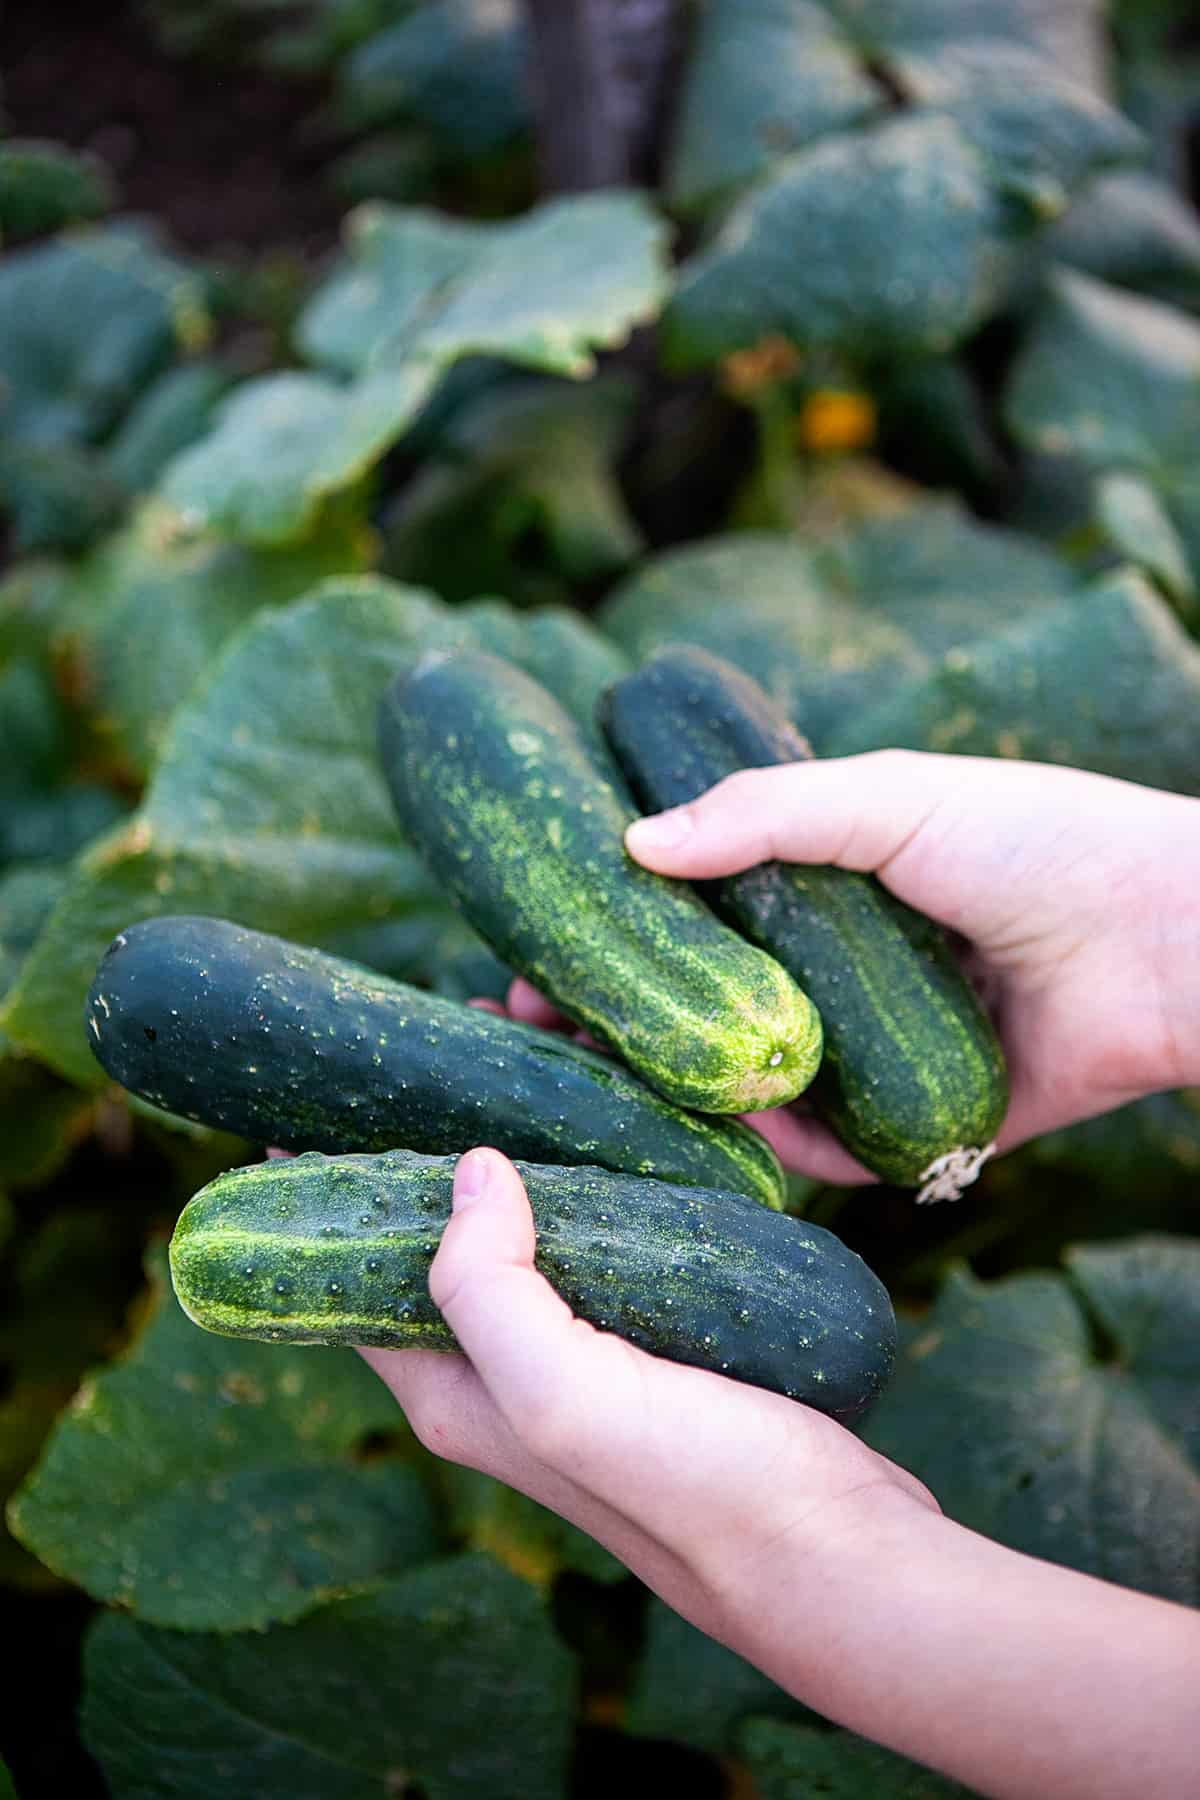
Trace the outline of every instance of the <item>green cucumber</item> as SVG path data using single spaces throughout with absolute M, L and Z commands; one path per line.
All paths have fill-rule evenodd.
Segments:
M 734 1121 L 698 1118 L 672 1106 L 617 1064 L 567 1038 L 412 988 L 350 962 L 218 919 L 163 916 L 134 925 L 116 939 L 97 972 L 87 1004 L 87 1029 L 94 1052 L 110 1076 L 159 1107 L 256 1141 L 293 1149 L 462 1151 L 480 1142 L 539 1161 L 588 1164 L 741 1193 L 780 1208 L 785 1186 L 775 1154 L 759 1135 Z
M 487 654 L 458 651 L 425 656 L 390 686 L 381 710 L 380 743 L 383 766 L 402 824 L 440 881 L 493 949 L 668 1098 L 701 1111 L 746 1112 L 786 1102 L 808 1085 L 819 1062 L 821 1037 L 817 1012 L 780 966 L 720 923 L 687 886 L 643 871 L 624 853 L 623 831 L 634 815 L 592 757 L 563 708 L 525 673 Z
M 1005 1066 L 996 1033 L 940 931 L 869 877 L 842 869 L 771 862 L 713 884 L 718 909 L 801 981 L 822 1011 L 826 1055 L 810 1096 L 839 1138 L 867 1167 L 891 1182 L 919 1187 L 918 1200 L 953 1199 L 977 1173 L 1004 1116 L 1008 1095 Z M 687 803 L 737 770 L 795 761 L 812 753 L 780 710 L 751 678 L 698 647 L 668 648 L 611 689 L 602 708 L 605 731 L 638 797 L 650 811 Z
M 517 1164 L 530 1196 L 538 1238 L 537 1265 L 579 1316 L 649 1351 L 785 1394 L 848 1422 L 858 1416 L 886 1383 L 895 1354 L 895 1323 L 887 1291 L 864 1262 L 829 1232 L 737 1196 L 583 1168 L 566 1169 Z M 428 1295 L 427 1272 L 449 1212 L 455 1159 L 391 1152 L 378 1156 L 305 1156 L 233 1170 L 208 1185 L 183 1209 L 170 1246 L 171 1273 L 181 1305 L 199 1325 L 222 1334 L 293 1343 L 454 1349 L 454 1339 Z

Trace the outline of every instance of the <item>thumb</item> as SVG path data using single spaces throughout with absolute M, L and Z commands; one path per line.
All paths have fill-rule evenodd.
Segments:
M 574 1352 L 573 1314 L 534 1266 L 535 1230 L 529 1202 L 517 1169 L 498 1150 L 480 1147 L 464 1154 L 455 1170 L 453 1209 L 429 1273 L 429 1293 L 494 1400 L 507 1417 L 537 1409 L 550 1385 L 557 1382 Z
M 900 750 L 885 750 L 851 757 L 747 769 L 731 775 L 688 804 L 633 822 L 624 840 L 631 855 L 656 872 L 699 879 L 729 875 L 770 860 L 838 866 L 878 873 L 909 843 L 948 792 L 962 784 L 965 759 L 922 755 Z

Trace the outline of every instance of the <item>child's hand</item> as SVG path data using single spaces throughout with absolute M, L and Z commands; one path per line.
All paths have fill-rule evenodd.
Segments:
M 862 1513 L 888 1505 L 937 1508 L 921 1484 L 872 1451 L 836 1422 L 776 1395 L 653 1357 L 575 1317 L 533 1266 L 534 1226 L 521 1180 L 509 1160 L 483 1147 L 462 1158 L 456 1172 L 454 1210 L 430 1272 L 430 1292 L 470 1361 L 433 1352 L 362 1352 L 392 1388 L 421 1439 L 437 1454 L 484 1470 L 539 1500 L 598 1539 L 702 1629 L 722 1637 L 730 1631 L 729 1593 L 744 1593 L 786 1543 L 835 1537 Z
M 655 1358 L 576 1319 L 532 1266 L 535 1230 L 516 1169 L 496 1151 L 479 1148 L 458 1164 L 454 1211 L 432 1267 L 429 1287 L 466 1355 L 420 1351 L 362 1352 L 396 1395 L 421 1440 L 437 1454 L 497 1476 L 590 1532 L 686 1617 L 760 1666 L 785 1687 L 832 1718 L 1005 1800 L 1172 1800 L 1200 1790 L 1200 1753 L 1195 1734 L 1195 1679 L 1200 1660 L 1200 1618 L 1184 1610 L 1005 1550 L 946 1520 L 922 1485 L 829 1419 L 779 1396 Z
M 1000 1149 L 1154 1091 L 1200 1081 L 1200 802 L 1067 768 L 890 750 L 739 773 L 685 807 L 635 823 L 626 837 L 630 854 L 657 872 L 698 880 L 734 873 L 766 860 L 837 865 L 874 874 L 897 896 L 969 941 L 971 967 L 996 1018 L 1013 1077 L 1011 1108 L 998 1140 Z M 866 1175 L 817 1122 L 782 1109 L 753 1117 L 789 1165 L 826 1180 L 862 1180 Z M 512 1008 L 521 1016 L 538 1016 L 524 989 L 515 991 Z

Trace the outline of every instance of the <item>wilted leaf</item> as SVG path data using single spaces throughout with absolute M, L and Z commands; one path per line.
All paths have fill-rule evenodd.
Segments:
M 780 161 L 768 178 L 737 203 L 711 245 L 685 264 L 664 324 L 667 356 L 679 367 L 706 364 L 772 336 L 874 356 L 952 347 L 996 307 L 1004 292 L 1011 253 L 1005 211 L 982 157 L 948 116 L 915 112 L 894 117 L 876 128 L 831 137 Z
M 832 131 L 844 128 L 883 108 L 885 97 L 825 6 L 811 0 L 714 0 L 700 12 L 687 64 L 668 164 L 667 197 L 682 210 L 700 209 L 763 173 L 782 155 Z
M 125 1359 L 87 1381 L 57 1427 L 38 1467 L 10 1506 L 10 1523 L 21 1541 L 51 1567 L 105 1601 L 125 1607 L 150 1622 L 198 1630 L 244 1630 L 299 1617 L 332 1593 L 397 1572 L 435 1549 L 430 1509 L 415 1472 L 392 1460 L 356 1465 L 351 1454 L 368 1432 L 395 1429 L 399 1417 L 389 1393 L 353 1352 L 311 1357 L 274 1346 L 249 1346 L 199 1331 L 184 1315 L 160 1272 L 156 1311 Z
M 179 344 L 194 345 L 208 332 L 202 285 L 187 269 L 159 249 L 145 230 L 126 224 L 84 232 L 6 256 L 0 279 L 0 436 L 43 448 L 93 441 L 113 424 L 136 393 Z
M 1182 793 L 1200 793 L 1200 647 L 1187 637 L 1168 607 L 1140 576 L 1126 571 L 986 639 L 948 651 L 927 675 L 897 689 L 891 698 L 844 720 L 828 745 L 833 754 L 845 754 L 888 745 L 972 755 L 1003 756 L 1075 766 Z
M 368 550 L 367 535 L 356 519 L 331 516 L 296 548 L 257 550 L 212 537 L 181 535 L 177 517 L 158 502 L 147 502 L 124 531 L 104 543 L 77 568 L 62 603 L 81 683 L 94 723 L 107 735 L 131 768 L 144 776 L 154 760 L 169 719 L 234 631 L 259 610 L 293 600 L 326 576 L 362 567 Z
M 0 232 L 5 238 L 33 236 L 99 217 L 114 204 L 114 186 L 107 166 L 90 152 L 73 150 L 55 142 L 13 138 L 0 143 Z
M 817 1794 L 837 1800 L 940 1800 L 972 1800 L 972 1790 L 850 1732 L 765 1720 L 753 1720 L 741 1732 L 739 1748 L 749 1766 L 758 1800 L 809 1800 Z
M 651 1598 L 647 1614 L 645 1642 L 630 1695 L 625 1724 L 637 1736 L 667 1740 L 716 1755 L 727 1755 L 735 1749 L 739 1726 L 752 1715 L 772 1715 L 797 1720 L 813 1716 L 799 1701 L 795 1700 L 758 1669 L 684 1620 L 662 1601 Z
M 363 41 L 346 59 L 337 73 L 342 112 L 355 127 L 400 119 L 415 121 L 431 131 L 445 153 L 457 159 L 483 156 L 501 147 L 527 125 L 530 116 L 527 89 L 527 36 L 518 0 L 429 0 Z
M 864 1434 L 873 1446 L 925 1480 L 951 1518 L 1015 1548 L 1139 1589 L 1195 1605 L 1200 1596 L 1200 1433 L 1195 1406 L 1197 1325 L 1200 1321 L 1200 1242 L 1150 1236 L 1069 1251 L 1066 1275 L 1029 1273 L 984 1285 L 964 1270 L 955 1272 L 901 1355 L 891 1386 L 871 1415 Z
M 117 1800 L 156 1795 L 168 1800 L 210 1800 L 215 1793 L 286 1793 L 294 1800 L 381 1800 L 414 1784 L 432 1800 L 562 1800 L 573 1693 L 572 1666 L 536 1593 L 483 1556 L 470 1556 L 433 1563 L 363 1595 L 329 1603 L 294 1625 L 262 1634 L 202 1635 L 160 1631 L 109 1614 L 97 1623 L 85 1649 L 84 1737 Z
M 204 684 L 177 713 L 141 810 L 127 825 L 85 853 L 4 1010 L 2 1027 L 21 1045 L 85 1086 L 103 1080 L 89 1050 L 81 1019 L 87 987 L 112 936 L 138 919 L 168 912 L 217 914 L 303 942 L 327 942 L 348 931 L 414 912 L 441 912 L 442 903 L 417 858 L 403 844 L 377 763 L 374 714 L 387 682 L 415 651 L 457 638 L 460 626 L 425 596 L 367 577 L 329 584 L 307 599 L 253 619 L 226 649 Z

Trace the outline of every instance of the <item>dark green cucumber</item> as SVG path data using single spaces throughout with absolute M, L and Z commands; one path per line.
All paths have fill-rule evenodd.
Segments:
M 483 653 L 460 651 L 427 655 L 389 687 L 380 713 L 382 762 L 403 826 L 469 920 L 498 953 L 668 1098 L 701 1111 L 745 1112 L 789 1101 L 810 1082 L 819 1060 L 821 1039 L 817 1012 L 780 966 L 719 922 L 688 887 L 642 870 L 625 855 L 622 833 L 634 814 L 601 771 L 563 708 L 523 671 Z
M 920 1187 L 919 1199 L 953 1198 L 977 1172 L 1007 1107 L 1007 1077 L 996 1034 L 940 931 L 867 876 L 835 868 L 767 863 L 713 885 L 718 909 L 801 981 L 820 1009 L 825 1031 L 825 1058 L 810 1095 L 842 1142 L 869 1168 L 892 1182 Z M 751 678 L 702 649 L 680 646 L 666 649 L 611 689 L 601 708 L 605 729 L 636 794 L 649 811 L 686 803 L 737 770 L 798 760 L 812 753 L 780 710 Z
M 221 920 L 198 917 L 160 917 L 132 926 L 115 940 L 96 974 L 87 1005 L 88 1036 L 98 1060 L 116 1080 L 159 1107 L 254 1140 L 291 1149 L 461 1151 L 479 1142 L 538 1161 L 586 1164 L 742 1193 L 780 1208 L 785 1185 L 776 1157 L 759 1135 L 734 1121 L 699 1118 L 676 1108 L 611 1060 L 564 1037 L 409 987 L 353 963 Z
M 518 1164 L 531 1201 L 538 1236 L 537 1265 L 577 1314 L 647 1350 L 803 1400 L 844 1421 L 856 1418 L 882 1389 L 895 1359 L 895 1324 L 888 1293 L 864 1262 L 831 1233 L 736 1196 L 583 1168 L 565 1169 Z M 394 1152 L 378 1156 L 305 1156 L 238 1169 L 221 1176 L 193 1198 L 179 1219 L 170 1248 L 172 1277 L 181 1305 L 199 1325 L 220 1333 L 289 1343 L 454 1348 L 453 1337 L 427 1294 L 428 1269 L 450 1210 L 454 1160 Z

